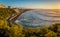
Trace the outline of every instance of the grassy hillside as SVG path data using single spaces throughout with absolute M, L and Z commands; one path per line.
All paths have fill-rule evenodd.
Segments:
M 10 16 L 15 13 L 16 13 L 13 9 L 5 8 L 0 8 L 0 18 L 4 18 L 4 19 Z
M 12 9 L 4 8 L 6 9 L 0 9 L 0 37 L 60 37 L 60 23 L 54 24 L 52 26 L 46 27 L 39 29 L 41 28 L 31 29 L 33 28 L 24 29 L 22 25 L 18 25 L 11 23 L 10 25 L 6 20 L 6 18 L 10 16 L 15 13 L 17 13 Z

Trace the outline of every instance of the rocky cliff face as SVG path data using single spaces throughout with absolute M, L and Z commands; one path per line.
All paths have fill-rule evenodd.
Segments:
M 5 5 L 1 4 L 0 3 L 0 8 L 6 8 Z

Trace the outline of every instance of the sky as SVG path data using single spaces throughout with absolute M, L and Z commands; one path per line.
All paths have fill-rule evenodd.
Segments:
M 3 4 L 7 6 L 11 6 L 21 8 L 31 8 L 42 9 L 40 8 L 45 9 L 60 9 L 60 0 L 0 0 L 0 4 Z

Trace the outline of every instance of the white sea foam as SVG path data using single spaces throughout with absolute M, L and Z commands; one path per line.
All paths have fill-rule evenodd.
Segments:
M 60 15 L 57 14 L 60 14 L 60 13 L 57 13 L 52 11 L 45 11 L 45 10 L 41 10 L 41 11 L 40 10 L 32 10 L 32 11 L 28 11 L 24 13 L 19 16 L 18 19 L 16 20 L 16 24 L 18 22 L 18 24 L 22 24 L 23 26 L 32 26 L 33 27 L 35 26 L 36 27 L 37 26 L 38 27 L 38 26 L 49 26 L 49 24 L 56 23 L 56 22 L 60 22 L 60 17 L 59 17 Z M 20 19 L 19 21 L 18 19 Z M 18 21 L 17 21 L 18 20 Z

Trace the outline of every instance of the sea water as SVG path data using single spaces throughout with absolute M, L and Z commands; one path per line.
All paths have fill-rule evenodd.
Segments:
M 17 20 L 15 20 L 16 25 L 17 24 L 21 24 L 25 27 L 41 27 L 48 26 L 54 23 L 59 22 L 60 22 L 60 13 L 54 12 L 54 11 L 42 10 L 29 10 L 31 11 L 27 11 L 23 13 L 19 16 Z

